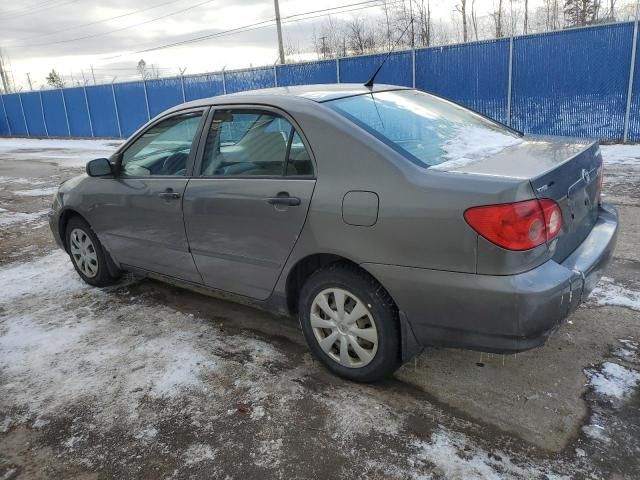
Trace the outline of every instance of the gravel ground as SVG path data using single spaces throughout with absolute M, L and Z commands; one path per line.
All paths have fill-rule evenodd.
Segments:
M 79 173 L 87 160 L 107 154 L 118 142 L 0 139 L 0 479 L 89 478 L 460 478 L 587 478 L 638 479 L 640 473 L 640 146 L 604 146 L 606 199 L 618 207 L 622 224 L 617 253 L 605 277 L 589 299 L 544 347 L 517 355 L 504 356 L 449 349 L 430 349 L 399 371 L 393 379 L 375 386 L 352 384 L 330 375 L 309 355 L 295 321 L 132 276 L 107 289 L 93 289 L 81 283 L 64 253 L 56 250 L 44 218 L 55 186 L 63 179 Z

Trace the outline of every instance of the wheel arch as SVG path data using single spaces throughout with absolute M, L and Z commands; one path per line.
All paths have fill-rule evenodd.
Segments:
M 409 321 L 389 291 L 379 279 L 366 269 L 352 260 L 337 254 L 325 253 L 316 253 L 304 257 L 297 261 L 288 273 L 285 286 L 286 292 L 286 307 L 289 314 L 294 316 L 298 314 L 298 301 L 301 289 L 308 278 L 317 270 L 336 263 L 346 264 L 363 272 L 374 280 L 385 290 L 392 302 L 398 314 L 397 318 L 400 330 L 400 351 L 402 363 L 408 361 L 423 350 L 423 346 L 419 344 Z
M 305 282 L 315 271 L 333 264 L 338 263 L 349 265 L 353 268 L 360 270 L 374 279 L 377 283 L 383 287 L 393 301 L 395 308 L 398 309 L 398 305 L 381 281 L 355 261 L 341 255 L 332 253 L 314 253 L 306 256 L 298 260 L 288 272 L 285 285 L 286 305 L 289 314 L 294 315 L 298 313 L 298 300 L 300 292 Z
M 60 238 L 66 252 L 69 253 L 69 248 L 67 244 L 66 233 L 66 229 L 70 219 L 77 216 L 83 220 L 90 225 L 86 218 L 83 216 L 76 210 L 72 208 L 65 208 L 61 213 L 59 217 L 58 225 Z

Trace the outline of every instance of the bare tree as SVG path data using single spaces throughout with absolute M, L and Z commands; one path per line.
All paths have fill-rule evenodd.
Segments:
M 496 10 L 494 2 L 494 11 L 489 15 L 493 18 L 495 30 L 495 38 L 499 38 L 503 37 L 503 0 L 498 0 L 498 5 Z
M 390 18 L 391 14 L 389 6 L 387 0 L 382 0 L 382 7 L 385 15 L 386 33 L 385 37 L 387 45 L 387 49 L 390 50 L 392 42 L 391 27 L 391 22 Z
M 424 47 L 430 46 L 432 42 L 432 24 L 430 4 L 430 0 L 427 0 L 426 5 L 424 0 L 422 0 L 418 7 L 418 43 Z
M 376 46 L 376 41 L 374 32 L 362 18 L 356 17 L 347 24 L 348 30 L 347 42 L 350 50 L 355 54 L 363 54 L 369 52 L 374 51 Z
M 471 21 L 475 39 L 477 42 L 479 38 L 478 33 L 478 22 L 477 13 L 475 8 L 475 4 L 476 0 L 472 0 L 471 7 Z
M 463 42 L 467 43 L 468 39 L 467 25 L 466 4 L 466 0 L 461 0 L 459 5 L 456 5 L 455 9 L 460 13 L 462 18 L 463 36 Z

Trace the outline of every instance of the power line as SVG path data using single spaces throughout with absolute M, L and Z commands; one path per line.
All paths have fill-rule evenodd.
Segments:
M 54 0 L 54 2 L 50 3 L 46 6 L 41 6 L 41 8 L 37 8 L 30 10 L 24 11 L 20 13 L 15 14 L 11 14 L 0 16 L 0 19 L 8 18 L 13 19 L 24 16 L 30 15 L 41 12 L 41 11 L 59 7 L 67 4 L 74 3 L 78 2 L 80 0 L 66 0 L 62 1 L 58 0 Z
M 205 1 L 186 8 L 163 15 L 146 21 L 112 30 L 105 32 L 69 39 L 52 42 L 37 43 L 13 46 L 10 48 L 24 48 L 38 46 L 46 46 L 66 43 L 98 37 L 122 31 L 131 28 L 147 24 L 190 10 L 194 9 L 205 4 L 213 2 L 215 0 L 207 0 Z
M 21 38 L 17 40 L 28 40 L 45 36 L 53 35 L 59 33 L 82 28 L 89 26 L 95 25 L 113 20 L 122 18 L 144 12 L 150 10 L 155 9 L 168 4 L 172 3 L 176 3 L 175 0 L 171 0 L 149 7 L 133 11 L 128 13 L 115 16 L 96 21 L 64 28 L 56 31 L 43 33 L 29 37 Z
M 144 53 L 165 49 L 229 35 L 237 33 L 241 33 L 271 26 L 276 18 L 271 18 L 254 23 L 210 34 L 204 35 L 190 39 L 176 42 L 155 47 L 148 48 L 133 52 L 106 58 L 109 59 L 118 58 L 126 55 Z M 348 13 L 354 11 L 380 6 L 380 0 L 369 0 L 336 7 L 310 11 L 282 17 L 282 23 L 285 24 L 311 19 L 338 13 Z M 316 15 L 304 18 L 296 18 L 308 15 L 316 14 L 321 13 L 320 15 Z M 396 0 L 389 3 L 397 3 L 403 0 Z M 342 10 L 339 12 L 333 12 L 336 10 Z M 359 8 L 350 8 L 349 7 L 357 7 Z M 348 11 L 343 9 L 349 8 Z

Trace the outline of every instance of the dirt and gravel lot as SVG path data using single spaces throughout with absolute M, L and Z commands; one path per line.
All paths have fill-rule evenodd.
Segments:
M 348 383 L 329 374 L 309 355 L 295 321 L 143 279 L 126 277 L 116 287 L 100 290 L 82 284 L 64 253 L 55 249 L 45 218 L 54 189 L 62 179 L 81 173 L 83 162 L 112 150 L 117 142 L 0 139 L 0 479 L 187 478 L 585 478 L 640 479 L 640 146 L 605 146 L 605 197 L 619 209 L 622 227 L 615 259 L 595 292 L 543 348 L 511 356 L 432 348 L 401 369 L 391 381 L 373 386 Z

